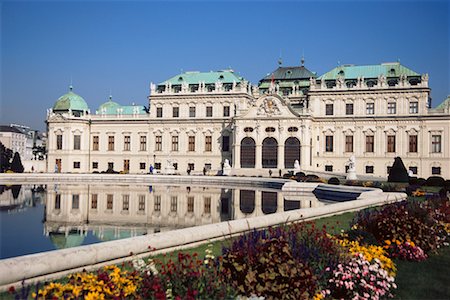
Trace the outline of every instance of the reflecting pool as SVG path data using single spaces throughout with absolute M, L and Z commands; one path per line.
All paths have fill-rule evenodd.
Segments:
M 252 217 L 301 208 L 321 206 L 325 204 L 312 197 L 299 200 L 285 199 L 280 190 L 248 188 L 230 189 L 220 187 L 176 185 L 128 185 L 112 184 L 108 185 L 88 184 L 49 184 L 45 185 L 26 185 L 0 186 L 0 258 L 5 258 L 40 252 L 77 246 L 182 228 Z

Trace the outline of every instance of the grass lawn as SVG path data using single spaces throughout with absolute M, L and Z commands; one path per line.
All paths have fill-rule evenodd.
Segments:
M 440 250 L 438 254 L 431 255 L 427 260 L 420 262 L 395 261 L 398 271 L 396 278 L 396 282 L 398 286 L 395 299 L 450 299 L 450 247 L 447 247 Z

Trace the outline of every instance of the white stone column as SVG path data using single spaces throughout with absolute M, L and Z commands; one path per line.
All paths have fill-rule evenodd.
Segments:
M 241 150 L 240 146 L 242 146 L 239 144 L 234 144 L 233 147 L 233 163 L 232 168 L 235 169 L 239 169 L 241 168 L 240 161 L 240 154 Z
M 252 215 L 255 217 L 256 216 L 263 216 L 264 214 L 262 210 L 262 194 L 261 190 L 256 190 L 255 193 L 255 209 Z
M 258 169 L 262 169 L 262 145 L 258 143 L 257 145 L 256 143 L 255 154 L 255 168 Z
M 285 168 L 284 161 L 284 153 L 285 147 L 284 143 L 279 143 L 277 149 L 277 168 L 279 169 L 283 169 Z

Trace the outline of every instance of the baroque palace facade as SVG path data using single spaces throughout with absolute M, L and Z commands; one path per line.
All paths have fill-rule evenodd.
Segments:
M 450 178 L 450 96 L 436 108 L 432 108 L 427 74 L 421 75 L 398 63 L 363 66 L 345 65 L 339 66 L 320 76 L 308 70 L 302 61 L 300 66 L 286 67 L 280 66 L 254 86 L 231 70 L 212 72 L 186 72 L 175 76 L 159 84 L 151 84 L 148 107 L 139 105 L 123 106 L 109 99 L 92 114 L 85 100 L 71 90 L 60 97 L 47 114 L 48 136 L 48 171 L 76 173 L 101 172 L 108 169 L 128 173 L 148 173 L 150 167 L 161 173 L 171 169 L 180 174 L 219 174 L 227 159 L 231 167 L 231 174 L 265 174 L 292 171 L 345 173 L 351 156 L 356 157 L 356 174 L 386 177 L 396 156 L 401 156 L 406 167 L 416 176 L 423 177 L 434 175 Z

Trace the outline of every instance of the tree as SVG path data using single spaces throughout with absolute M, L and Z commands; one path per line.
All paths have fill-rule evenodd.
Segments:
M 20 156 L 18 152 L 15 152 L 14 155 L 11 165 L 11 170 L 16 173 L 23 173 L 24 169 L 23 165 L 22 164 Z
M 0 173 L 3 173 L 10 169 L 11 165 L 10 163 L 13 155 L 13 153 L 11 149 L 7 148 L 0 142 Z
M 388 178 L 388 182 L 409 182 L 409 178 L 408 173 L 400 157 L 396 157 L 393 165 L 389 173 Z

